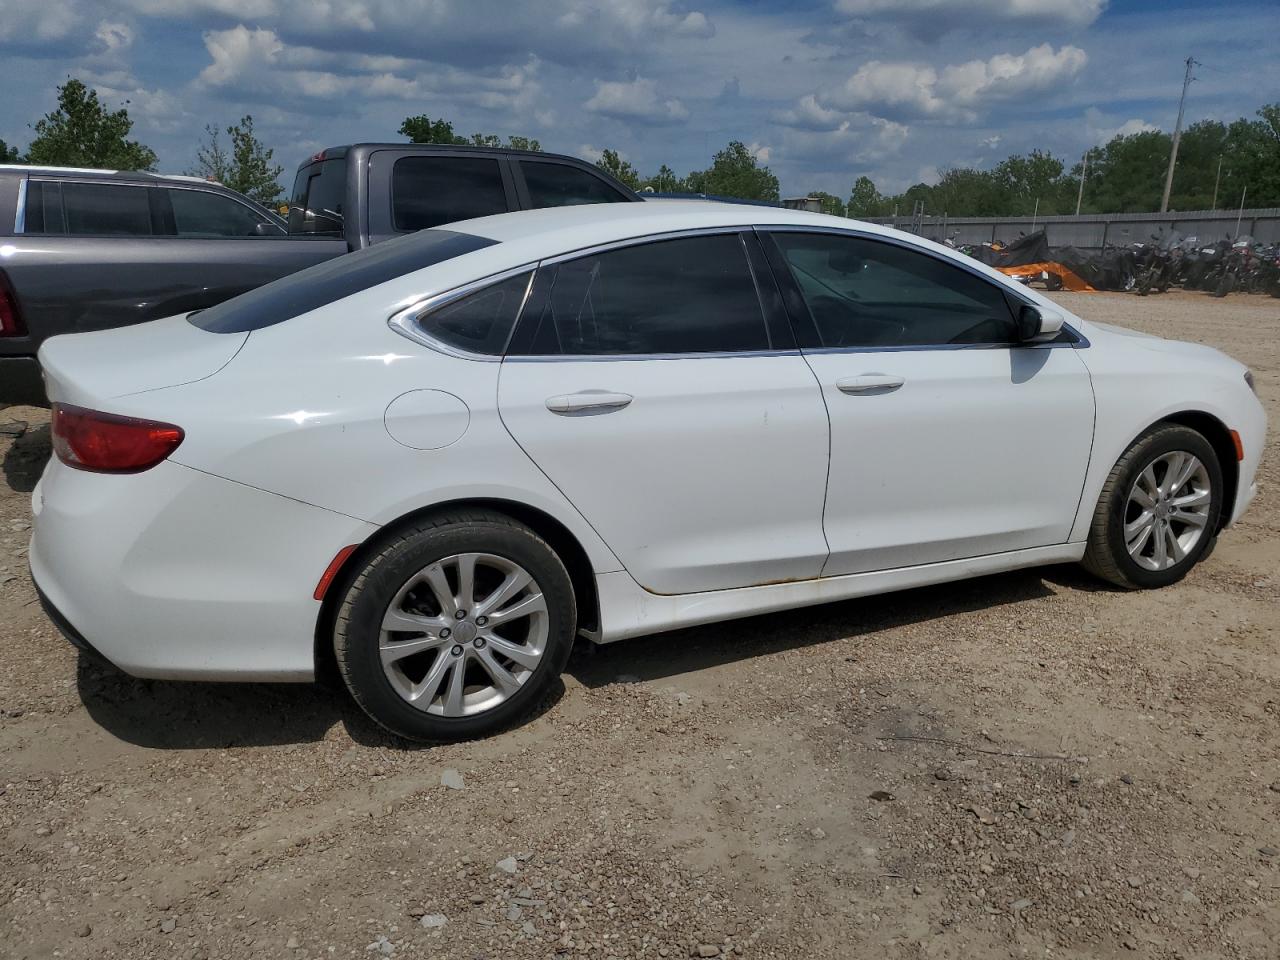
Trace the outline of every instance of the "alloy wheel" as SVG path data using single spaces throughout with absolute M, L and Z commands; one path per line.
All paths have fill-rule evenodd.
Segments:
M 1152 571 L 1166 570 L 1180 562 L 1194 550 L 1206 532 L 1212 506 L 1212 491 L 1208 470 L 1199 458 L 1187 451 L 1172 451 L 1155 458 L 1135 478 L 1126 502 L 1123 533 L 1128 555 L 1142 568 Z
M 487 553 L 459 553 L 434 562 L 414 574 L 399 589 L 384 613 L 379 636 L 379 653 L 384 674 L 397 694 L 413 707 L 433 715 L 456 718 L 479 714 L 503 703 L 533 675 L 547 647 L 549 624 L 546 600 L 534 577 L 513 560 Z

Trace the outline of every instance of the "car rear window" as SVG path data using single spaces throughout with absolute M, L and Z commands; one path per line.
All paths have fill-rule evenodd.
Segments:
M 438 229 L 424 231 L 335 258 L 290 275 L 210 308 L 192 314 L 188 320 L 198 328 L 215 333 L 243 333 L 274 325 L 403 275 L 496 244 L 495 240 L 464 233 Z

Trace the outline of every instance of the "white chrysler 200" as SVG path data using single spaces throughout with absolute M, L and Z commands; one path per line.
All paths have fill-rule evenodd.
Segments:
M 32 573 L 50 616 L 71 639 L 139 677 L 218 680 L 307 680 L 334 661 L 358 703 L 383 726 L 406 737 L 443 741 L 486 733 L 527 713 L 563 668 L 576 635 L 603 642 L 695 624 L 1041 564 L 1076 561 L 1125 588 L 1163 587 L 1182 578 L 1253 498 L 1266 421 L 1246 367 L 1214 350 L 1082 321 L 1035 293 L 949 249 L 875 225 L 780 209 L 673 201 L 553 209 L 496 216 L 424 231 L 316 266 L 207 310 L 118 331 L 54 337 L 40 351 L 53 407 L 53 458 L 33 496 Z

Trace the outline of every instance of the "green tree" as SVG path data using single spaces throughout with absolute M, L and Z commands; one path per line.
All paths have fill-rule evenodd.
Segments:
M 8 164 L 17 163 L 20 159 L 20 152 L 17 147 L 11 147 L 2 139 L 0 139 L 0 163 L 4 163 Z
M 846 207 L 844 202 L 838 197 L 823 191 L 811 191 L 808 196 L 821 200 L 821 213 L 842 217 L 846 216 Z
M 1131 212 L 1151 212 L 1159 209 L 1172 138 L 1162 131 L 1147 131 L 1113 138 L 1091 157 L 1086 193 L 1091 211 L 1112 213 Z
M 30 163 L 146 171 L 154 170 L 157 160 L 155 152 L 136 141 L 127 139 L 133 123 L 124 107 L 112 113 L 101 103 L 96 92 L 77 79 L 71 77 L 58 90 L 58 107 L 34 124 L 35 135 L 28 149 L 26 160 Z
M 501 147 L 504 145 L 499 135 L 475 133 L 468 137 L 456 134 L 452 122 L 442 119 L 433 120 L 424 114 L 405 118 L 397 132 L 409 138 L 410 142 L 421 143 L 476 146 L 485 147 Z M 506 147 L 513 149 L 538 151 L 542 149 L 538 140 L 529 136 L 507 136 Z
M 246 115 L 239 123 L 225 128 L 230 140 L 230 152 L 223 148 L 218 130 L 211 125 L 206 126 L 206 140 L 197 150 L 195 167 L 189 172 L 221 183 L 266 206 L 272 206 L 283 192 L 278 179 L 284 167 L 272 163 L 273 149 L 265 148 L 255 135 L 252 116 Z
M 882 210 L 884 200 L 872 180 L 864 175 L 858 177 L 852 187 L 847 206 L 847 212 L 849 217 L 867 217 L 879 215 Z
M 1042 215 L 1072 212 L 1063 208 L 1068 185 L 1063 179 L 1064 163 L 1045 151 L 1034 150 L 1027 155 L 1013 155 L 1000 162 L 992 172 L 993 183 L 1002 196 L 1004 215 L 1031 216 L 1037 212 Z M 1070 200 L 1074 206 L 1074 195 Z
M 656 174 L 642 181 L 641 189 L 662 193 L 688 192 L 687 185 L 683 179 L 678 177 L 668 165 L 662 164 Z
M 427 115 L 419 115 L 405 118 L 398 131 L 400 135 L 408 137 L 411 143 L 450 144 L 467 144 L 469 140 L 454 133 L 452 123 L 443 119 L 431 120 Z
M 714 155 L 712 165 L 708 170 L 691 172 L 687 179 L 689 191 L 748 200 L 777 200 L 779 196 L 779 181 L 767 166 L 762 166 L 742 142 L 734 140 Z
M 610 149 L 605 149 L 596 164 L 600 168 L 634 190 L 639 188 L 641 179 L 635 167 L 616 152 Z

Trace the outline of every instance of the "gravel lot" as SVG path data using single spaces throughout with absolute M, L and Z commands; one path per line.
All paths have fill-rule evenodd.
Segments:
M 719 956 L 924 958 L 984 956 L 1274 958 L 1280 938 L 1280 510 L 1276 429 L 1262 470 L 1263 491 L 1248 516 L 1182 585 L 1157 593 L 1117 593 L 1070 567 L 1026 571 L 576 651 L 556 703 L 520 730 L 477 744 L 417 750 L 387 739 L 339 692 L 304 686 L 194 685 L 133 680 L 81 660 L 42 617 L 25 569 L 30 493 L 49 450 L 46 412 L 9 407 L 0 419 L 30 422 L 21 439 L 0 437 L 0 643 L 0 956 L 77 958 L 350 957 L 490 958 Z M 1176 293 L 1163 296 L 1062 295 L 1082 315 L 1219 346 L 1251 364 L 1274 424 L 1280 423 L 1280 300 Z

